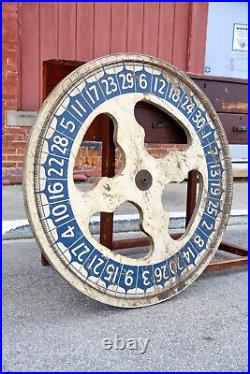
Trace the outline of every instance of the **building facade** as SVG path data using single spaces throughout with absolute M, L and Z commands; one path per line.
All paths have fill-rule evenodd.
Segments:
M 206 50 L 208 10 L 208 3 L 193 3 L 189 2 L 173 3 L 146 3 L 117 3 L 113 2 L 97 3 L 67 3 L 59 2 L 49 3 L 15 2 L 2 4 L 3 36 L 2 46 L 3 56 L 3 94 L 2 157 L 3 183 L 21 183 L 27 138 L 42 100 L 42 61 L 51 59 L 77 60 L 86 62 L 103 55 L 120 52 L 136 52 L 156 56 L 172 64 L 185 71 L 195 73 L 204 73 Z M 93 149 L 89 150 L 82 148 L 77 164 L 84 166 L 88 177 L 95 176 L 100 167 L 100 151 Z

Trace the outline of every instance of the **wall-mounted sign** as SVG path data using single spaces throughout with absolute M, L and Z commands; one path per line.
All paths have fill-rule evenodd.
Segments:
M 248 51 L 248 25 L 244 24 L 234 24 L 233 37 L 233 44 L 232 49 L 235 51 Z

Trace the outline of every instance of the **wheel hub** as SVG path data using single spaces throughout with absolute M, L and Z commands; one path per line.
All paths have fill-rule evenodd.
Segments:
M 135 177 L 135 182 L 138 188 L 143 191 L 147 191 L 151 186 L 153 181 L 152 176 L 149 171 L 145 170 L 142 170 L 138 171 Z

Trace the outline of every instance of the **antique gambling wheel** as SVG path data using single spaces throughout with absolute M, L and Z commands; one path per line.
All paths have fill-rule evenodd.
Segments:
M 228 147 L 223 128 L 211 104 L 202 92 L 186 75 L 167 63 L 152 57 L 136 54 L 117 54 L 100 58 L 81 66 L 63 80 L 52 92 L 43 104 L 31 133 L 26 159 L 25 178 L 25 197 L 29 218 L 34 234 L 46 256 L 61 275 L 73 286 L 85 294 L 104 303 L 122 307 L 139 307 L 151 305 L 172 297 L 185 288 L 199 276 L 211 260 L 218 246 L 227 223 L 231 204 L 232 183 Z M 104 177 L 88 192 L 81 192 L 73 182 L 73 168 L 75 159 L 83 137 L 94 118 L 101 113 L 107 113 L 115 124 L 115 141 L 123 152 L 125 161 L 122 171 L 112 178 Z M 109 249 L 95 240 L 89 231 L 89 221 L 95 212 L 112 212 L 127 200 L 140 208 L 143 229 L 151 238 L 151 251 L 143 258 L 130 258 Z M 138 101 L 145 101 L 156 106 L 176 120 L 186 133 L 188 144 L 183 150 L 172 148 L 162 157 L 157 159 L 149 154 L 144 145 L 144 130 L 135 119 L 134 108 Z M 196 170 L 201 180 L 198 202 L 186 234 L 179 239 L 173 239 L 168 232 L 169 215 L 162 205 L 161 196 L 166 185 L 172 181 L 181 182 L 190 170 Z

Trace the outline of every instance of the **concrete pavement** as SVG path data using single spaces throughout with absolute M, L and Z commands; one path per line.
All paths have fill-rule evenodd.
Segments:
M 32 233 L 28 224 L 24 207 L 22 190 L 22 186 L 3 186 L 2 202 L 3 206 L 3 239 L 28 238 L 32 237 Z M 162 196 L 163 206 L 166 207 L 170 215 L 170 223 L 171 227 L 184 227 L 184 223 L 186 198 L 186 190 L 187 186 L 185 182 L 183 183 L 174 183 L 168 185 Z M 137 209 L 130 203 L 125 203 L 120 206 L 115 213 L 114 217 L 115 225 L 115 231 L 134 231 L 139 229 L 139 214 Z M 246 181 L 234 182 L 234 190 L 232 208 L 231 214 L 233 219 L 229 220 L 234 224 L 239 223 L 243 215 L 247 220 L 247 211 L 248 185 Z M 99 221 L 98 217 L 93 217 L 91 224 L 92 233 L 99 232 Z M 88 183 L 80 183 L 76 185 L 82 190 L 88 190 L 94 187 Z
M 33 240 L 4 241 L 3 250 L 3 371 L 43 372 L 62 371 L 174 371 L 214 371 L 221 372 L 228 371 L 243 372 L 247 371 L 247 274 L 246 270 L 204 274 L 181 294 L 166 302 L 145 309 L 127 310 L 113 308 L 85 297 L 70 286 L 50 267 L 41 267 L 38 246 Z M 140 354 L 138 350 L 103 350 L 103 339 L 113 339 L 117 333 L 120 338 L 131 339 L 150 338 L 145 354 Z M 235 227 L 231 227 L 224 238 L 245 246 L 247 241 L 247 225 L 242 225 Z
M 38 246 L 33 239 L 11 240 L 12 234 L 3 243 L 3 371 L 43 372 L 64 371 L 169 371 L 178 372 L 215 371 L 220 372 L 229 371 L 242 372 L 247 371 L 247 270 L 220 273 L 204 274 L 181 294 L 166 302 L 145 309 L 123 310 L 101 304 L 82 295 L 65 282 L 52 267 L 41 267 Z M 3 186 L 3 222 L 25 222 L 26 218 L 22 197 L 21 186 Z M 163 198 L 172 215 L 180 216 L 184 210 L 186 183 L 171 186 Z M 150 339 L 145 354 L 126 348 L 122 350 L 105 350 L 103 346 L 103 338 L 114 341 L 115 337 L 128 340 Z M 241 245 L 247 246 L 247 234 L 246 215 L 237 217 L 237 222 L 232 220 L 224 239 Z M 243 211 L 247 214 L 247 182 L 237 182 L 234 186 L 233 210 Z M 133 206 L 123 205 L 118 213 L 124 217 L 136 214 Z M 79 187 L 86 189 L 92 186 L 85 184 Z M 123 238 L 126 233 L 119 233 L 117 238 Z M 133 231 L 132 236 L 139 234 Z M 222 256 L 223 251 L 216 256 Z

